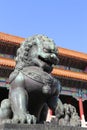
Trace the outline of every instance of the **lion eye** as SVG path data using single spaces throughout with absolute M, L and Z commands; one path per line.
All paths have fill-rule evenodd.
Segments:
M 44 52 L 48 52 L 49 51 L 45 48 L 43 48 Z

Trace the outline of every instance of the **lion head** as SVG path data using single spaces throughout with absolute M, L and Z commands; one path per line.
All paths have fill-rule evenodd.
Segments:
M 35 35 L 26 39 L 25 40 L 20 46 L 20 47 L 17 51 L 16 64 L 16 68 L 21 69 L 24 67 L 29 66 L 37 66 L 43 68 L 51 68 L 54 63 L 54 65 L 58 64 L 59 59 L 58 58 L 58 52 L 56 47 L 54 41 L 46 36 L 42 35 Z

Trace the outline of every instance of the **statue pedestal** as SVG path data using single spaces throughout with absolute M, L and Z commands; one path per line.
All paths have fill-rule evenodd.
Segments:
M 32 123 L 32 125 L 22 124 L 4 124 L 0 125 L 0 130 L 87 130 L 87 128 L 76 127 L 64 126 L 58 126 L 58 124 L 37 124 L 33 125 Z

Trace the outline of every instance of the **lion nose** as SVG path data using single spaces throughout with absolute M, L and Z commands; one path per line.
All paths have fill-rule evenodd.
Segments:
M 55 60 L 56 56 L 55 54 L 51 54 L 51 58 L 54 58 Z
M 53 59 L 55 65 L 59 63 L 59 59 L 58 58 L 55 54 L 51 54 L 51 59 Z

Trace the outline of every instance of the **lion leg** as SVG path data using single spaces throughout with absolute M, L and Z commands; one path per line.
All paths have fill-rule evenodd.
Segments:
M 23 88 L 19 87 L 16 88 L 12 89 L 11 88 L 10 95 L 11 106 L 12 104 L 11 108 L 12 107 L 13 114 L 18 114 L 19 112 L 19 114 L 23 113 L 27 113 L 28 97 L 27 91 Z
M 48 98 L 47 103 L 48 107 L 53 111 L 54 114 L 55 112 L 55 111 L 57 104 L 58 97 L 56 96 L 50 96 L 52 97 Z
M 9 98 L 11 102 L 11 104 L 12 106 L 11 105 L 13 113 L 15 114 L 26 113 L 27 111 L 28 97 L 27 91 L 25 90 L 24 77 L 22 73 L 19 73 L 16 77 L 11 83 L 10 85 L 11 85 L 10 89 L 9 90 Z M 10 78 L 10 79 L 13 78 L 13 74 Z
M 53 122 L 58 122 L 59 123 L 60 116 L 61 117 L 64 113 L 64 108 L 62 103 L 58 97 L 59 96 L 53 96 L 49 98 L 48 103 L 49 108 L 51 109 L 54 116 L 53 117 L 51 120 Z
M 16 78 L 11 84 L 11 85 L 9 93 L 9 98 L 11 102 L 11 106 L 13 113 L 13 117 L 12 122 L 15 123 L 30 123 L 28 124 L 34 123 L 36 122 L 36 118 L 32 115 L 29 114 L 28 109 L 28 94 L 25 88 L 24 83 L 24 79 L 22 75 L 23 74 L 19 74 Z

